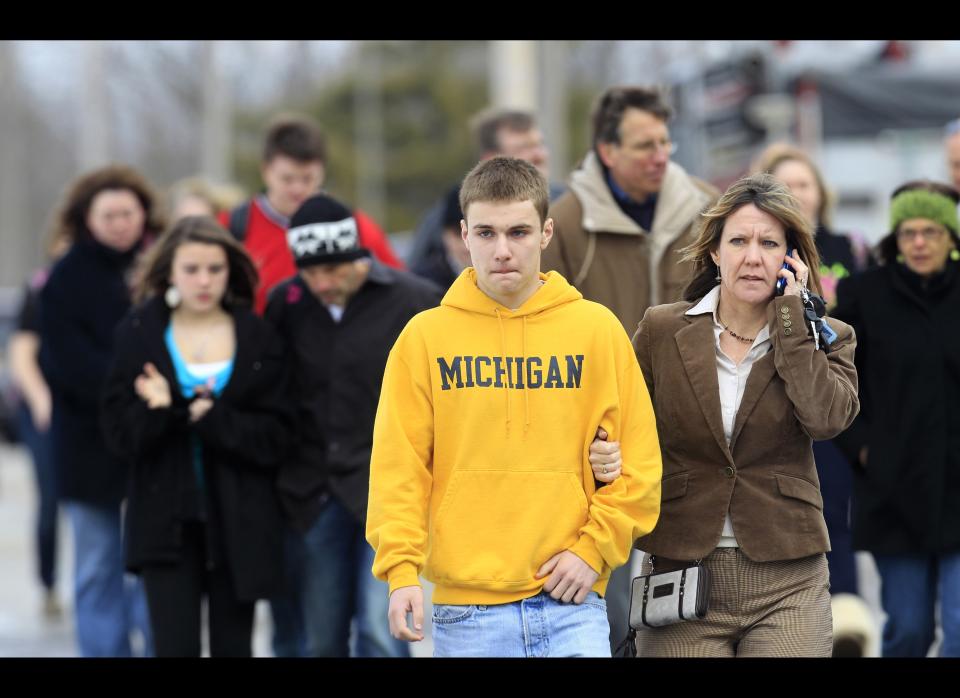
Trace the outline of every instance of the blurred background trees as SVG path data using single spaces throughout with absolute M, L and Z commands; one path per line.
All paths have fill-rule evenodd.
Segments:
M 593 98 L 610 84 L 662 84 L 671 91 L 677 115 L 670 129 L 679 147 L 673 159 L 722 187 L 744 172 L 752 156 L 770 140 L 787 137 L 814 152 L 838 196 L 837 225 L 844 230 L 859 229 L 874 239 L 882 232 L 884 200 L 895 184 L 914 176 L 946 178 L 940 144 L 942 123 L 960 114 L 960 41 L 390 41 L 386 42 L 234 41 L 4 41 L 0 43 L 0 288 L 20 285 L 27 271 L 42 262 L 48 217 L 67 184 L 82 171 L 115 160 L 140 168 L 161 190 L 184 176 L 199 174 L 214 181 L 239 183 L 249 194 L 259 189 L 260 145 L 265 124 L 276 112 L 294 111 L 312 114 L 325 127 L 329 145 L 327 190 L 373 215 L 401 244 L 424 210 L 475 163 L 476 154 L 466 122 L 472 114 L 491 103 L 535 109 L 550 149 L 553 179 L 561 183 L 589 147 L 589 111 Z

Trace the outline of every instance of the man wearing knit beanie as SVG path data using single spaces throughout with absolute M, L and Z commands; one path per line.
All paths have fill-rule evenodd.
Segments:
M 278 491 L 289 524 L 285 548 L 286 586 L 283 594 L 271 600 L 274 623 L 274 653 L 279 656 L 408 656 L 408 645 L 390 637 L 387 620 L 388 588 L 371 575 L 373 552 L 364 537 L 373 426 L 386 359 L 399 333 L 413 315 L 440 302 L 440 289 L 417 276 L 382 265 L 361 243 L 355 217 L 350 209 L 324 193 L 307 199 L 292 216 L 286 238 L 298 273 L 277 286 L 268 299 L 265 316 L 286 338 L 295 377 L 295 395 L 301 422 L 300 438 L 294 453 L 285 460 L 278 477 Z M 355 645 L 349 646 L 351 623 L 356 622 Z

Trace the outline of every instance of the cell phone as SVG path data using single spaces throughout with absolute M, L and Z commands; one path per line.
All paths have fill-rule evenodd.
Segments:
M 775 295 L 782 296 L 784 293 L 787 281 L 784 277 L 778 277 L 775 287 Z M 791 270 L 792 268 L 789 263 L 785 261 L 781 268 L 784 269 Z M 786 255 L 792 257 L 795 251 L 795 248 L 791 248 Z

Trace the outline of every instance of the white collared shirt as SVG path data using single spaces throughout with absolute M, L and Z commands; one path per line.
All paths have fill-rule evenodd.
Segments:
M 753 363 L 768 352 L 772 347 L 769 333 L 769 329 L 766 325 L 760 330 L 745 357 L 737 364 L 720 349 L 720 336 L 724 329 L 717 317 L 717 307 L 720 295 L 720 287 L 718 284 L 695 305 L 685 315 L 698 315 L 710 313 L 713 319 L 713 326 L 715 341 L 715 352 L 723 428 L 728 447 L 731 441 L 736 417 Z M 718 547 L 738 547 L 729 513 L 727 513 Z

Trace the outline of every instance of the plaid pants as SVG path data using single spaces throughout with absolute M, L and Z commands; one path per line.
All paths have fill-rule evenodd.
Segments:
M 644 628 L 637 631 L 637 656 L 645 657 L 830 657 L 832 653 L 832 619 L 829 590 L 829 575 L 825 554 L 819 554 L 795 560 L 756 562 L 750 560 L 737 548 L 718 548 L 702 561 L 712 574 L 711 598 L 706 618 L 657 628 Z M 644 575 L 650 571 L 649 556 L 644 562 Z M 670 562 L 657 557 L 657 569 Z

